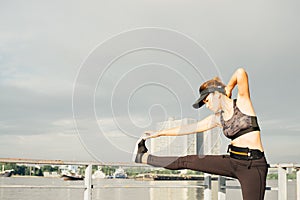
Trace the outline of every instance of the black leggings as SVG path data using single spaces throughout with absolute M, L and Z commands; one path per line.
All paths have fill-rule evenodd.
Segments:
M 147 160 L 147 164 L 158 167 L 162 167 L 173 170 L 188 169 L 208 173 L 230 177 L 238 179 L 241 185 L 243 198 L 245 200 L 263 200 L 265 191 L 266 181 L 266 177 L 268 169 L 267 164 L 265 157 L 255 160 L 240 160 L 232 158 L 228 155 L 191 155 L 180 157 L 161 157 L 157 156 L 149 155 Z

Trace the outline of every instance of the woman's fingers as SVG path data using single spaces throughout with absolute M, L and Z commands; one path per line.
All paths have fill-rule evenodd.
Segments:
M 147 139 L 159 137 L 159 134 L 155 134 L 157 133 L 153 131 L 145 131 L 144 134 L 145 135 L 144 139 L 146 140 Z
M 144 139 L 146 140 L 152 138 L 153 132 L 154 131 L 145 131 L 144 134 Z
M 146 131 L 143 133 L 147 136 L 149 136 L 153 134 L 153 131 Z
M 227 97 L 231 98 L 232 92 L 231 94 L 231 90 L 227 87 L 225 87 L 225 92 Z

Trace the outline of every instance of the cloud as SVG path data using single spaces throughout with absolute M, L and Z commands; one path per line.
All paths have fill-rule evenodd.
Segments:
M 265 127 L 262 129 L 271 130 L 279 130 L 293 132 L 300 133 L 300 128 L 299 121 L 296 120 L 298 119 L 292 118 L 294 119 L 286 118 L 279 118 L 281 119 L 277 119 L 265 120 L 261 122 L 262 127 Z
M 245 3 L 195 2 L 180 2 L 140 1 L 124 2 L 108 1 L 94 2 L 48 1 L 44 2 L 30 1 L 5 1 L 0 6 L 0 80 L 0 120 L 1 154 L 8 156 L 41 157 L 62 158 L 90 158 L 78 138 L 72 115 L 72 96 L 73 82 L 80 65 L 91 50 L 111 36 L 123 31 L 139 27 L 155 26 L 177 30 L 190 36 L 205 46 L 218 65 L 224 82 L 228 81 L 236 68 L 242 66 L 249 72 L 252 99 L 262 127 L 262 134 L 272 161 L 280 160 L 278 146 L 299 146 L 293 135 L 299 132 L 298 104 L 300 96 L 295 91 L 300 82 L 299 77 L 299 34 L 297 3 L 293 1 L 253 1 Z M 154 127 L 156 122 L 162 121 L 170 116 L 198 118 L 209 113 L 203 109 L 193 111 L 191 105 L 195 99 L 199 85 L 203 80 L 182 60 L 168 54 L 156 51 L 145 51 L 134 53 L 124 57 L 113 66 L 105 79 L 96 92 L 95 110 L 93 110 L 93 97 L 95 86 L 78 82 L 81 92 L 75 112 L 75 119 L 84 144 L 101 158 L 109 160 L 102 150 L 110 149 L 112 160 L 125 159 L 139 134 L 148 127 Z M 170 47 L 189 48 L 183 44 L 179 45 L 172 36 L 167 40 L 159 41 L 160 37 L 144 34 L 148 37 L 133 37 L 106 50 L 103 58 L 112 56 L 115 50 L 121 49 L 127 42 L 137 44 L 143 40 L 170 43 Z M 176 99 L 170 92 L 161 87 L 150 87 L 139 90 L 130 97 L 130 92 L 146 80 L 160 82 L 172 89 L 180 98 L 182 114 Z M 153 60 L 170 66 L 180 72 L 169 70 L 161 66 L 153 66 L 139 74 L 137 70 L 120 79 L 131 68 Z M 203 60 L 203 54 L 192 50 L 191 55 L 197 66 L 205 69 L 214 65 Z M 298 154 L 289 152 L 289 159 L 299 160 Z M 97 68 L 102 67 L 97 59 L 101 60 L 101 55 L 97 55 L 95 62 Z M 191 89 L 184 81 L 181 74 L 191 82 Z M 204 78 L 210 78 L 213 73 L 208 69 Z M 116 113 L 113 119 L 110 97 Z M 100 133 L 99 125 L 104 130 L 106 135 Z M 114 85 L 121 79 L 113 94 Z M 87 77 L 94 75 L 92 70 Z M 272 137 L 281 134 L 282 138 Z
M 63 95 L 70 92 L 72 90 L 73 82 L 67 81 L 68 80 L 56 79 L 55 77 L 47 76 L 36 74 L 19 72 L 15 70 L 13 72 L 9 70 L 8 72 L 4 72 L 2 73 L 8 75 L 6 76 L 1 78 L 1 84 L 5 87 L 17 87 L 15 88 L 26 90 L 37 93 L 40 93 L 44 95 L 59 95 L 57 94 Z
M 59 119 L 54 121 L 51 123 L 55 126 L 67 128 L 73 128 L 74 126 L 74 120 L 72 119 Z
M 53 134 L 39 135 L 29 135 L 17 136 L 9 135 L 5 136 L 1 135 L 0 136 L 1 153 L 2 157 L 23 158 L 43 159 L 47 159 L 78 160 L 86 160 L 91 159 L 90 157 L 82 147 L 76 135 L 64 134 L 58 133 Z

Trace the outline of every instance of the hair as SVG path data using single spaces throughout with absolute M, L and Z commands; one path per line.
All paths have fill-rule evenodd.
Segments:
M 201 85 L 199 90 L 202 91 L 208 88 L 213 87 L 222 86 L 220 87 L 225 87 L 227 86 L 223 83 L 219 77 L 214 77 L 214 78 L 205 82 Z

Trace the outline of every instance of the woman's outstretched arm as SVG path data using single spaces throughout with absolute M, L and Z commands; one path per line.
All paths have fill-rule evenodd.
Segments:
M 219 114 L 213 114 L 196 123 L 182 126 L 175 127 L 170 129 L 163 130 L 155 132 L 147 131 L 144 133 L 148 134 L 146 133 L 154 134 L 145 138 L 145 139 L 154 138 L 162 136 L 179 136 L 184 135 L 193 134 L 206 131 L 221 125 L 219 119 Z
M 238 87 L 238 93 L 239 97 L 246 98 L 250 98 L 249 86 L 248 81 L 248 77 L 247 72 L 242 68 L 240 68 L 236 70 L 232 76 L 225 89 L 228 97 L 231 97 L 231 93 L 235 86 L 237 85 Z

